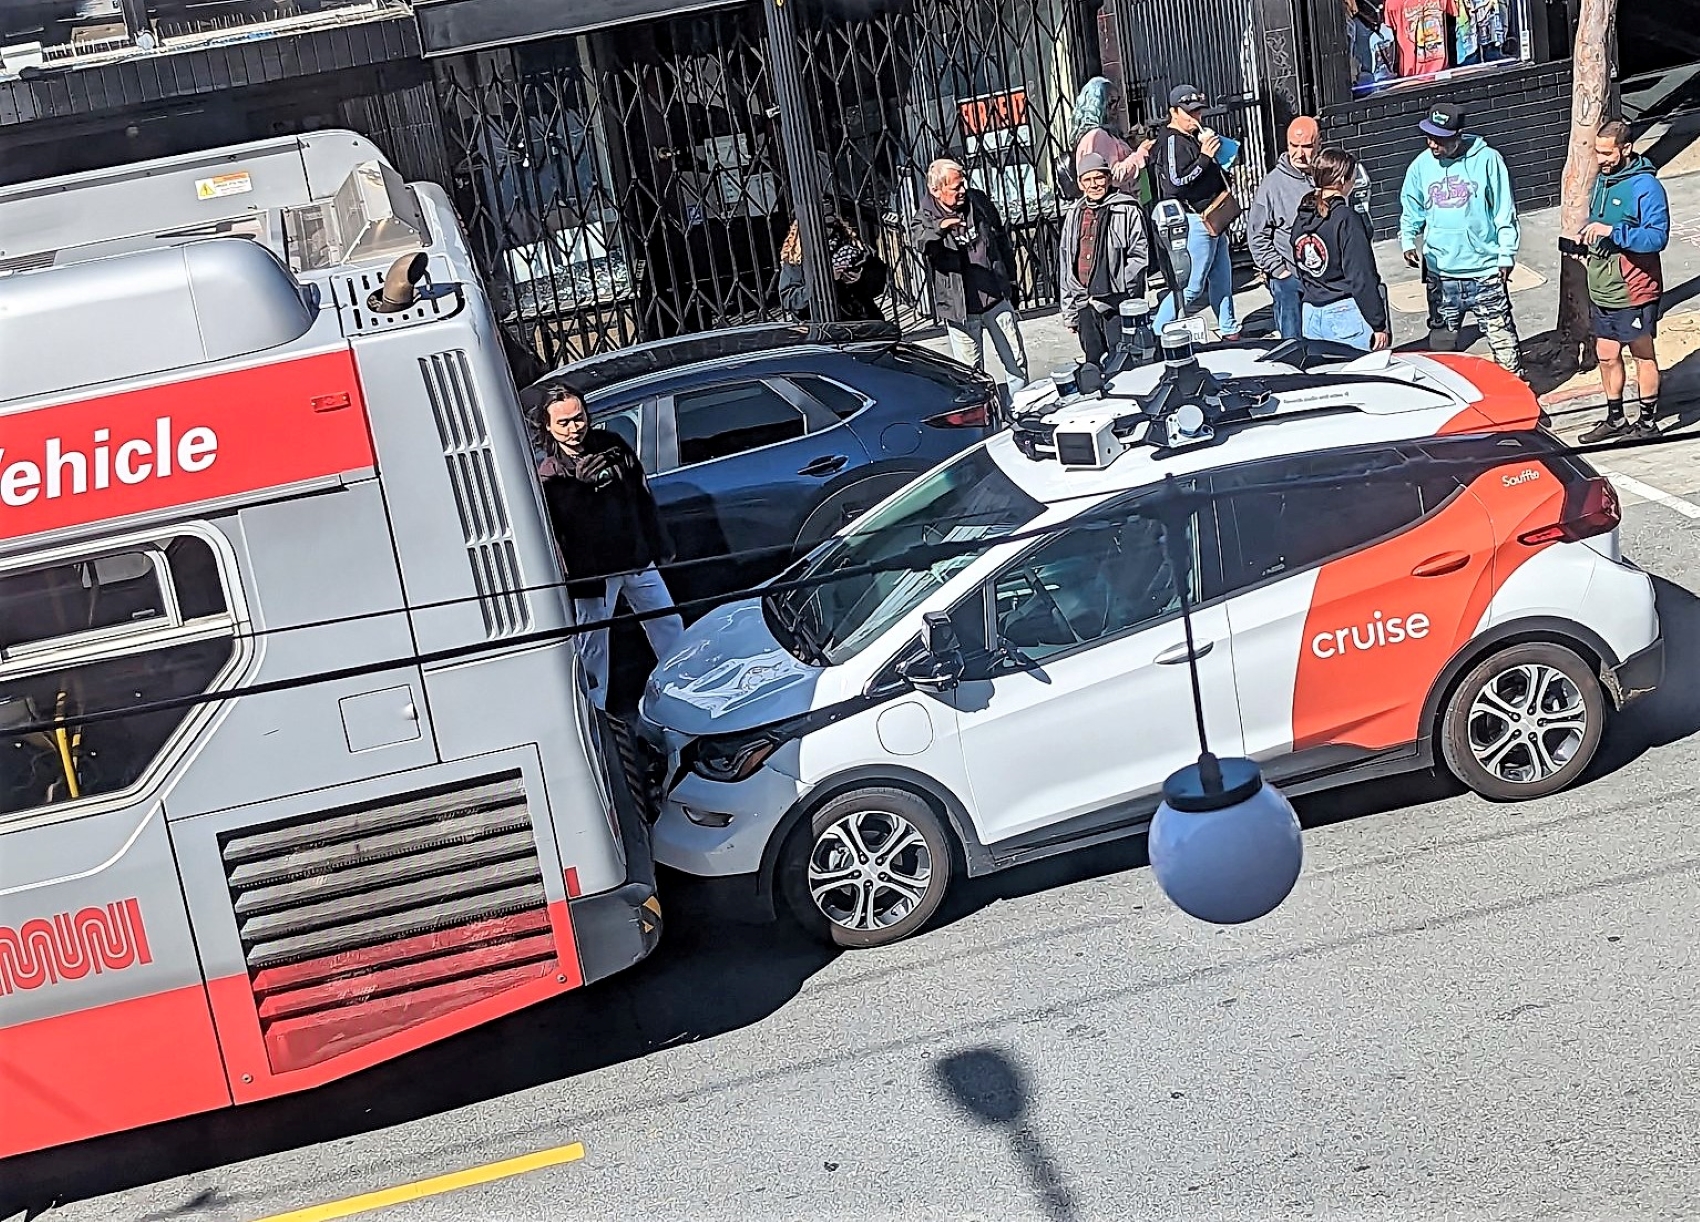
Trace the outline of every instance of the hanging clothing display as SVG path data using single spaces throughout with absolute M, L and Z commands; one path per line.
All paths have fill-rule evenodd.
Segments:
M 1384 11 L 1386 23 L 1391 26 L 1398 42 L 1400 75 L 1405 77 L 1424 76 L 1443 70 L 1450 65 L 1446 20 L 1454 11 L 1454 0 L 1388 0 Z

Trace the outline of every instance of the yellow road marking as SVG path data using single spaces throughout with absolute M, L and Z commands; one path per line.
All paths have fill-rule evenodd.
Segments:
M 266 1218 L 260 1222 L 330 1222 L 375 1210 L 583 1159 L 585 1152 L 582 1142 L 567 1145 L 402 1185 Z

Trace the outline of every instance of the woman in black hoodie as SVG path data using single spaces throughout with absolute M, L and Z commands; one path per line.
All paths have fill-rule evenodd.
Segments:
M 1296 266 L 1302 283 L 1304 338 L 1337 342 L 1368 351 L 1388 348 L 1391 339 L 1387 307 L 1367 221 L 1348 201 L 1359 163 L 1350 154 L 1332 146 L 1317 152 L 1310 170 L 1315 189 L 1300 202 L 1292 230 Z

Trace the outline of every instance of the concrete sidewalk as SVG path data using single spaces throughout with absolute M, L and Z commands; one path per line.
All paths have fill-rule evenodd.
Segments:
M 1666 400 L 1700 396 L 1700 193 L 1700 134 L 1699 130 L 1674 140 L 1654 134 L 1639 143 L 1644 149 L 1657 144 L 1672 215 L 1672 240 L 1663 257 L 1666 287 L 1658 344 L 1661 365 L 1667 372 L 1663 396 Z M 1553 208 L 1521 214 L 1521 256 L 1511 282 L 1514 306 L 1534 388 L 1562 431 L 1584 428 L 1603 402 L 1595 370 L 1562 378 L 1542 370 L 1535 358 L 1556 327 L 1561 256 L 1557 248 L 1560 211 Z M 1396 239 L 1377 243 L 1377 258 L 1392 308 L 1395 345 L 1414 349 L 1427 342 L 1426 301 L 1419 272 L 1405 265 Z M 1082 357 L 1077 342 L 1055 309 L 1026 316 L 1022 325 L 1033 379 L 1046 377 L 1057 368 L 1072 368 Z M 1266 335 L 1274 329 L 1268 289 L 1250 273 L 1241 272 L 1236 304 L 1246 335 Z M 1463 334 L 1471 352 L 1488 357 L 1487 345 L 1473 322 L 1467 322 Z M 918 337 L 925 346 L 949 353 L 945 336 Z

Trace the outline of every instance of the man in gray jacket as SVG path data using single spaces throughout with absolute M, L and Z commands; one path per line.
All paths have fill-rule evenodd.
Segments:
M 1076 332 L 1087 362 L 1101 366 L 1120 340 L 1119 306 L 1126 298 L 1143 295 L 1150 252 L 1137 200 L 1112 188 L 1111 166 L 1102 155 L 1088 152 L 1077 159 L 1076 180 L 1083 194 L 1064 214 L 1059 267 L 1062 316 L 1070 329 Z
M 1286 151 L 1262 182 L 1247 217 L 1247 239 L 1251 257 L 1268 282 L 1274 305 L 1276 330 L 1283 339 L 1296 339 L 1301 337 L 1302 311 L 1300 283 L 1295 266 L 1292 229 L 1300 201 L 1314 189 L 1308 172 L 1320 141 L 1319 125 L 1313 117 L 1299 116 L 1292 121 L 1286 132 Z

